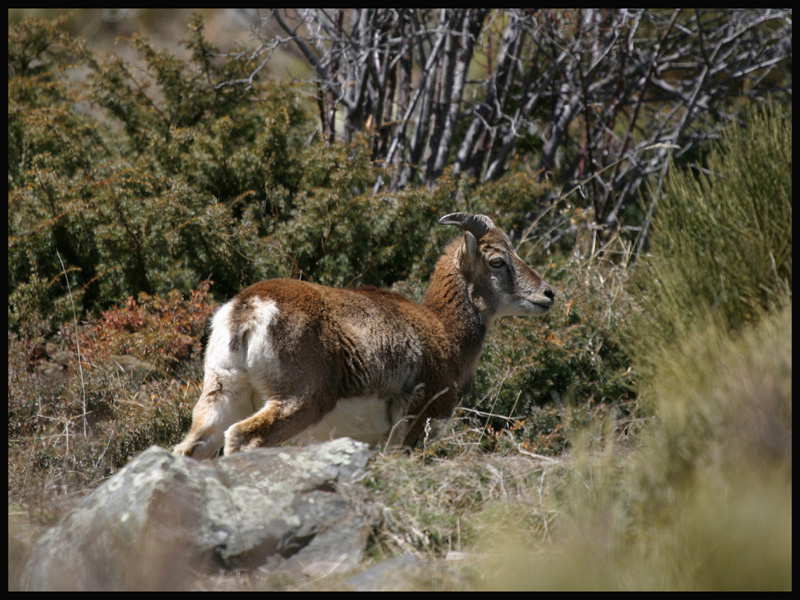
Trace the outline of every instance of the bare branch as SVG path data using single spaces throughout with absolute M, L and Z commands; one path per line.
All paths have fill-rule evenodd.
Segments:
M 522 147 L 527 161 L 538 164 L 538 178 L 546 177 L 571 188 L 578 181 L 586 197 L 575 201 L 593 209 L 599 228 L 617 226 L 648 180 L 664 178 L 670 156 L 679 159 L 716 134 L 716 127 L 737 117 L 743 98 L 760 101 L 773 92 L 791 99 L 791 9 L 646 10 L 642 9 L 523 10 L 519 9 L 367 9 L 272 10 L 261 26 L 262 40 L 249 59 L 260 59 L 249 78 L 217 85 L 252 84 L 278 49 L 290 48 L 307 63 L 315 75 L 307 82 L 319 105 L 321 126 L 326 142 L 349 141 L 360 131 L 368 135 L 372 158 L 378 167 L 374 192 L 422 183 L 433 185 L 451 162 L 455 174 L 487 182 L 502 176 Z M 649 222 L 645 218 L 640 243 L 645 244 Z

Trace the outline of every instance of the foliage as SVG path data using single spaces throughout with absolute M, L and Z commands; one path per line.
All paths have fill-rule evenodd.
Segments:
M 8 413 L 9 445 L 9 489 L 16 498 L 48 497 L 51 492 L 73 493 L 110 475 L 127 462 L 128 458 L 152 444 L 171 446 L 189 426 L 191 410 L 198 393 L 201 341 L 214 305 L 208 299 L 209 281 L 185 300 L 175 291 L 165 298 L 140 294 L 138 301 L 130 298 L 125 306 L 105 311 L 99 319 L 80 325 L 76 331 L 72 325 L 63 325 L 56 336 L 46 343 L 39 337 L 22 338 L 9 334 L 9 390 Z M 46 330 L 48 324 L 40 324 L 40 330 Z
M 658 388 L 659 424 L 644 431 L 642 446 L 633 452 L 621 450 L 607 432 L 584 430 L 571 457 L 569 471 L 551 479 L 548 500 L 534 510 L 519 499 L 515 503 L 522 515 L 557 514 L 549 522 L 549 538 L 521 526 L 521 519 L 498 530 L 494 521 L 486 526 L 497 542 L 484 545 L 479 559 L 490 575 L 474 587 L 490 589 L 743 590 L 792 589 L 792 560 L 791 516 L 792 512 L 791 443 L 791 305 L 744 328 L 740 335 L 733 335 L 714 325 L 697 332 L 673 350 L 663 368 Z
M 278 276 L 305 277 L 324 283 L 389 285 L 406 277 L 431 257 L 429 244 L 453 233 L 430 235 L 438 216 L 452 209 L 453 181 L 431 192 L 412 190 L 394 195 L 369 193 L 375 175 L 364 143 L 329 148 L 319 144 L 307 145 L 309 124 L 286 84 L 263 84 L 244 93 L 238 88 L 211 85 L 252 67 L 246 60 L 219 60 L 202 36 L 202 23 L 194 20 L 187 46 L 193 53 L 187 64 L 136 36 L 131 41 L 142 61 L 134 66 L 112 55 L 101 62 L 52 24 L 28 20 L 10 29 L 9 106 L 9 324 L 16 331 L 37 315 L 49 316 L 53 327 L 72 317 L 72 303 L 84 317 L 141 293 L 165 295 L 175 289 L 186 295 L 205 278 L 214 277 L 213 293 L 222 300 L 256 280 Z M 70 66 L 88 71 L 88 80 L 72 84 L 59 76 L 67 50 Z M 23 68 L 28 63 L 41 65 L 34 70 Z M 37 44 L 25 43 L 36 32 Z M 38 105 L 48 92 L 49 101 Z
M 792 258 L 792 114 L 773 107 L 755 110 L 745 126 L 733 123 L 707 158 L 707 169 L 699 173 L 676 171 L 666 182 L 656 218 L 652 254 L 646 261 L 639 278 L 637 300 L 641 307 L 631 345 L 638 358 L 638 370 L 645 377 L 657 369 L 660 349 L 667 351 L 713 320 L 724 329 L 738 329 L 745 323 L 758 319 L 791 290 Z
M 273 228 L 271 214 L 285 208 L 285 197 L 295 190 L 299 170 L 288 149 L 301 143 L 303 113 L 278 84 L 251 94 L 212 86 L 207 79 L 218 70 L 227 77 L 251 66 L 227 60 L 220 67 L 213 61 L 214 51 L 202 38 L 202 22 L 195 20 L 188 45 L 193 57 L 187 64 L 135 36 L 131 42 L 141 55 L 142 65 L 130 65 L 113 56 L 99 62 L 54 25 L 30 20 L 9 29 L 9 323 L 15 329 L 36 313 L 52 315 L 55 326 L 68 315 L 67 286 L 71 288 L 81 314 L 109 306 L 141 291 L 151 294 L 177 289 L 186 294 L 204 278 L 213 275 L 217 293 L 227 295 L 279 266 L 250 258 L 267 253 L 261 234 Z M 66 67 L 88 71 L 88 79 L 72 84 L 60 74 Z M 275 202 L 268 202 L 265 192 L 274 195 Z
M 345 286 L 364 284 L 387 286 L 407 277 L 431 242 L 431 230 L 439 217 L 452 207 L 452 198 L 448 193 L 450 186 L 446 185 L 435 193 L 406 192 L 394 195 L 374 195 L 366 191 L 372 176 L 365 149 L 361 144 L 349 149 L 344 145 L 332 148 L 316 145 L 305 150 L 302 161 L 307 168 L 302 187 L 297 195 L 287 220 L 278 225 L 271 240 L 272 247 L 289 257 L 292 267 L 291 276 L 309 278 L 323 284 Z

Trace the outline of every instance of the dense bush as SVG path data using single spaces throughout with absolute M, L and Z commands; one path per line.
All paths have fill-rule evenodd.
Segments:
M 9 322 L 16 329 L 35 313 L 51 315 L 55 326 L 68 315 L 67 276 L 80 313 L 105 308 L 140 292 L 165 294 L 174 288 L 188 294 L 203 278 L 214 277 L 216 294 L 226 295 L 272 270 L 280 271 L 281 260 L 252 260 L 270 254 L 262 236 L 287 206 L 302 176 L 292 150 L 301 144 L 303 112 L 280 84 L 251 91 L 211 86 L 207 80 L 219 69 L 221 77 L 233 76 L 250 66 L 236 61 L 213 62 L 214 50 L 203 40 L 201 21 L 193 21 L 193 35 L 187 43 L 193 54 L 188 64 L 136 37 L 131 42 L 141 55 L 141 65 L 127 64 L 112 55 L 100 61 L 51 23 L 28 21 L 9 28 Z M 72 81 L 64 75 L 65 69 L 74 74 Z
M 754 111 L 746 125 L 732 124 L 709 154 L 704 171 L 696 173 L 686 170 L 674 171 L 667 180 L 654 222 L 655 232 L 650 257 L 644 263 L 638 278 L 637 302 L 640 307 L 632 347 L 638 358 L 638 371 L 646 377 L 657 368 L 662 350 L 667 352 L 712 321 L 724 329 L 738 330 L 743 324 L 757 320 L 792 289 L 792 112 L 769 106 Z
M 244 74 L 253 65 L 241 60 L 219 60 L 203 38 L 202 23 L 195 19 L 187 45 L 193 56 L 185 63 L 136 36 L 130 41 L 140 55 L 140 64 L 129 64 L 112 55 L 100 61 L 53 24 L 30 20 L 9 29 L 9 324 L 16 331 L 35 315 L 49 316 L 54 327 L 71 316 L 71 302 L 84 317 L 141 293 L 165 295 L 175 288 L 186 295 L 207 277 L 215 281 L 212 293 L 221 300 L 256 280 L 277 276 L 301 277 L 338 285 L 361 283 L 389 285 L 408 276 L 430 254 L 429 245 L 453 233 L 429 235 L 441 213 L 453 209 L 454 181 L 432 192 L 411 190 L 393 195 L 371 195 L 376 167 L 368 161 L 369 149 L 362 143 L 327 145 L 309 142 L 314 128 L 289 86 L 271 82 L 248 89 L 211 84 Z M 65 69 L 74 74 L 75 82 L 64 76 Z

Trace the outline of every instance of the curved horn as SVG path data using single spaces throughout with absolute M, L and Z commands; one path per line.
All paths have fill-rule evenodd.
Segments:
M 478 240 L 487 233 L 489 229 L 496 226 L 488 216 L 480 214 L 475 215 L 461 212 L 447 214 L 438 221 L 443 225 L 456 225 L 473 234 Z

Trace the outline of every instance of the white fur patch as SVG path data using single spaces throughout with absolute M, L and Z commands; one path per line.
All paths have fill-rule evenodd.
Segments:
M 270 299 L 254 297 L 249 300 L 250 313 L 241 326 L 241 333 L 246 339 L 246 350 L 245 367 L 253 380 L 260 381 L 271 379 L 270 372 L 277 367 L 277 354 L 274 347 L 271 328 L 279 313 L 276 302 Z
M 264 361 L 270 361 L 274 356 L 270 327 L 279 313 L 277 306 L 273 300 L 254 297 L 249 299 L 246 315 L 239 315 L 238 334 L 247 338 L 247 344 L 236 344 L 237 351 L 233 351 L 231 346 L 234 324 L 232 317 L 235 301 L 231 301 L 222 306 L 212 319 L 211 332 L 206 351 L 205 362 L 206 369 L 261 369 Z
M 217 311 L 212 319 L 211 332 L 205 353 L 205 369 L 229 369 L 243 366 L 243 361 L 230 351 L 230 343 L 232 335 L 230 321 L 234 303 L 229 301 Z
M 374 446 L 385 440 L 390 432 L 390 426 L 388 401 L 372 397 L 355 397 L 353 398 L 339 399 L 334 409 L 323 418 L 320 422 L 304 431 L 292 439 L 303 442 L 321 442 L 345 436 L 364 442 Z
M 278 314 L 277 306 L 273 300 L 254 297 L 248 300 L 247 307 L 237 309 L 247 313 L 237 315 L 238 324 L 233 319 L 233 311 L 237 301 L 231 301 L 222 306 L 212 319 L 211 331 L 205 357 L 205 386 L 221 385 L 223 393 L 215 396 L 218 405 L 215 410 L 225 413 L 218 419 L 227 425 L 245 418 L 260 409 L 271 395 L 266 383 L 276 368 L 276 354 L 272 343 L 271 326 Z M 242 337 L 236 345 L 231 343 L 235 334 Z

